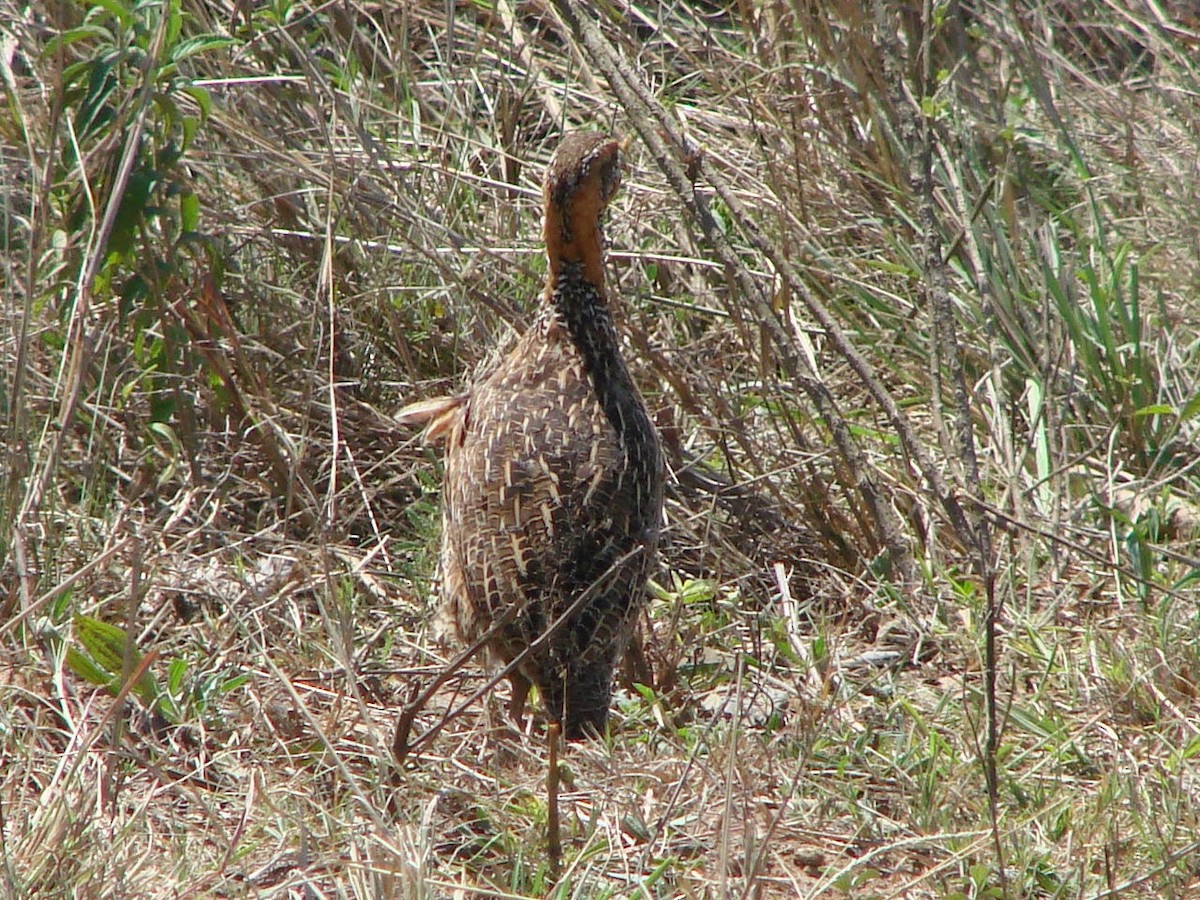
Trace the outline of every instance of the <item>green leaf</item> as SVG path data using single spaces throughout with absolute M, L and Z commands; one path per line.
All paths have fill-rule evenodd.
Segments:
M 207 119 L 211 111 L 212 105 L 212 101 L 210 92 L 203 88 L 192 85 L 187 85 L 180 88 L 181 92 L 191 97 L 196 103 L 200 111 L 201 122 Z
M 969 867 L 969 876 L 974 885 L 978 889 L 984 887 L 988 882 L 993 872 L 989 866 L 982 864 L 974 864 Z
M 1137 409 L 1134 414 L 1137 417 L 1141 417 L 1157 415 L 1173 415 L 1175 411 L 1174 407 L 1164 404 L 1154 404 Z
M 151 433 L 157 436 L 166 442 L 172 449 L 178 453 L 182 448 L 182 444 L 173 429 L 164 421 L 154 421 L 149 424 L 148 429 Z
M 676 864 L 677 860 L 673 857 L 668 857 L 663 860 L 647 878 L 642 882 L 642 886 L 646 888 L 651 887 L 659 881 L 670 868 Z
M 194 55 L 230 46 L 236 43 L 235 39 L 222 37 L 211 34 L 206 34 L 186 39 L 172 48 L 169 58 L 170 62 L 176 64 Z
M 834 887 L 845 893 L 850 893 L 870 881 L 879 877 L 881 873 L 878 869 L 864 867 L 844 874 L 834 882 Z
M 122 669 L 127 638 L 124 630 L 114 625 L 83 614 L 77 614 L 74 618 L 75 631 L 80 642 L 95 661 L 110 674 L 117 675 Z M 132 659 L 135 667 L 140 661 L 140 655 L 135 648 Z
M 181 230 L 185 232 L 192 232 L 198 229 L 200 213 L 200 202 L 198 196 L 192 191 L 188 191 L 180 196 L 180 214 Z
M 1180 413 L 1179 418 L 1181 422 L 1188 421 L 1200 413 L 1200 393 L 1196 393 L 1188 402 Z
M 642 698 L 646 703 L 652 705 L 656 700 L 654 690 L 650 687 L 640 683 L 634 683 L 633 688 Z
M 66 343 L 65 339 L 62 333 L 51 329 L 44 331 L 40 334 L 40 339 L 43 345 L 52 350 L 61 351 L 65 349 Z
M 77 670 L 84 677 L 96 684 L 106 684 L 114 695 L 119 692 L 119 681 L 129 640 L 123 629 L 90 616 L 78 614 L 73 619 L 76 636 L 94 662 L 75 660 L 81 668 Z M 161 692 L 151 673 L 145 672 L 131 690 L 148 707 L 154 708 Z M 135 670 L 144 657 L 136 647 L 131 647 L 131 661 Z M 101 672 L 107 672 L 108 676 L 102 681 L 97 681 L 82 672 L 88 672 L 93 676 Z
M 158 108 L 163 125 L 162 131 L 168 134 L 173 130 L 177 121 L 181 118 L 181 114 L 173 99 L 162 93 L 155 93 L 153 97 L 153 103 Z
M 109 674 L 98 666 L 85 654 L 73 647 L 68 647 L 65 662 L 68 669 L 78 676 L 89 682 L 98 686 L 110 687 L 113 679 Z
M 101 10 L 108 13 L 115 18 L 123 29 L 130 29 L 135 23 L 131 8 L 117 0 L 88 0 L 88 4 L 95 10 Z
M 181 658 L 176 658 L 171 663 L 168 669 L 167 688 L 168 692 L 174 696 L 178 696 L 188 667 L 186 661 Z
M 197 117 L 188 115 L 183 117 L 181 121 L 182 135 L 180 149 L 184 152 L 188 150 L 198 130 L 200 121 Z
M 120 203 L 110 238 L 109 248 L 112 252 L 121 253 L 129 252 L 137 236 L 138 224 L 146 210 L 153 189 L 157 181 L 157 173 L 143 168 L 135 171 L 130 176 Z
M 1186 588 L 1190 588 L 1194 585 L 1200 585 L 1200 568 L 1194 568 L 1182 578 L 1175 583 L 1171 588 L 1175 591 L 1181 591 Z
M 182 16 L 180 6 L 180 0 L 169 0 L 167 14 L 169 18 L 165 39 L 164 46 L 175 48 L 176 43 L 182 31 Z M 174 58 L 174 48 L 171 54 L 171 58 Z
M 81 41 L 90 40 L 101 46 L 108 47 L 115 43 L 115 37 L 110 30 L 100 25 L 85 24 L 57 35 L 48 41 L 41 55 L 48 58 L 53 57 L 59 49 Z M 92 61 L 88 60 L 68 67 L 63 73 L 64 82 L 70 83 L 71 77 L 81 70 L 89 67 Z
M 117 87 L 117 79 L 113 71 L 115 60 L 115 56 L 107 59 L 97 60 L 90 69 L 88 83 L 85 96 L 79 107 L 75 117 L 75 129 L 81 138 L 111 119 L 112 114 L 107 102 Z

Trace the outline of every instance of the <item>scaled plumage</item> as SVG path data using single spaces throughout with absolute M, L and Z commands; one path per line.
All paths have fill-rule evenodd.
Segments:
M 481 638 L 494 661 L 506 666 L 533 644 L 535 649 L 511 673 L 514 715 L 519 717 L 531 682 L 540 688 L 550 720 L 562 723 L 564 736 L 574 739 L 602 730 L 609 711 L 613 668 L 632 631 L 656 548 L 662 511 L 663 461 L 659 439 L 621 353 L 605 290 L 601 215 L 620 183 L 620 145 L 598 134 L 574 133 L 562 139 L 544 179 L 545 237 L 549 274 L 541 315 L 497 368 L 460 397 L 427 402 L 409 420 L 429 420 L 427 435 L 447 441 L 441 560 L 442 627 L 468 646 Z

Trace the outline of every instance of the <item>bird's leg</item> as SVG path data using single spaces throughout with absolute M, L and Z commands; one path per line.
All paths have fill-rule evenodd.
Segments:
M 524 731 L 524 714 L 527 697 L 531 687 L 531 681 L 519 671 L 515 670 L 510 674 L 511 698 L 509 705 L 509 712 L 511 718 L 519 730 Z

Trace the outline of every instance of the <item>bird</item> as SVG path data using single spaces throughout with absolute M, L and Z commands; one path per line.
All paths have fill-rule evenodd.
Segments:
M 609 715 L 614 667 L 632 636 L 655 560 L 663 514 L 665 466 L 660 438 L 623 355 L 605 280 L 603 214 L 622 181 L 622 145 L 605 134 L 578 130 L 562 137 L 547 167 L 542 184 L 544 242 L 548 269 L 538 314 L 526 332 L 494 369 L 456 396 L 418 402 L 400 411 L 401 421 L 426 423 L 425 441 L 445 443 L 441 547 L 438 560 L 440 603 L 434 630 L 466 646 L 481 645 L 493 666 L 505 668 L 511 684 L 510 716 L 520 724 L 531 685 L 538 688 L 548 721 L 570 741 L 603 733 Z

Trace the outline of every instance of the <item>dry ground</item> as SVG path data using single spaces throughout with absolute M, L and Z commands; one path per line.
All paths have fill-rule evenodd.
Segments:
M 617 3 L 579 17 L 567 0 L 440 3 L 0 2 L 3 512 L 0 608 L 0 894 L 16 897 L 1200 897 L 1200 490 L 1200 10 L 1189 0 L 947 4 Z M 630 359 L 668 445 L 672 474 L 661 572 L 643 623 L 646 669 L 624 678 L 611 735 L 567 749 L 563 762 L 564 869 L 548 872 L 543 722 L 518 733 L 501 714 L 504 686 L 464 704 L 489 676 L 468 664 L 425 707 L 413 733 L 430 735 L 398 766 L 389 751 L 396 715 L 453 655 L 428 634 L 440 477 L 438 459 L 390 418 L 403 403 L 455 389 L 531 320 L 541 283 L 537 178 L 564 126 L 633 134 L 629 171 L 610 218 L 611 272 Z

